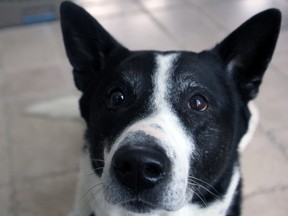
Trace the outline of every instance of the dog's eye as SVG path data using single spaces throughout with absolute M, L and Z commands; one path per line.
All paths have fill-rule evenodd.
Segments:
M 193 96 L 192 96 L 188 103 L 189 108 L 194 109 L 192 110 L 201 111 L 199 112 L 205 111 L 208 107 L 208 102 L 206 98 L 203 96 L 198 94 Z
M 109 96 L 108 106 L 114 108 L 124 103 L 125 98 L 124 93 L 120 90 L 115 90 L 111 92 Z

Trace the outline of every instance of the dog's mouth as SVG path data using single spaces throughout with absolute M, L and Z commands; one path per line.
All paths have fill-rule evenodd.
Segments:
M 138 213 L 150 213 L 152 211 L 157 209 L 157 206 L 154 204 L 148 201 L 147 201 L 140 199 L 137 198 L 121 203 L 121 206 L 126 209 L 133 212 Z

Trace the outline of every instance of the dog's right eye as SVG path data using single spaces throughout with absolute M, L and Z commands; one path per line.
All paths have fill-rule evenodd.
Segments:
M 205 111 L 208 107 L 208 102 L 206 98 L 203 95 L 197 94 L 193 96 L 192 96 L 189 102 L 188 101 L 188 105 L 191 109 L 201 112 Z
M 124 93 L 120 90 L 115 90 L 113 91 L 109 94 L 108 107 L 113 108 L 115 108 L 119 106 L 124 103 L 125 99 L 125 97 Z

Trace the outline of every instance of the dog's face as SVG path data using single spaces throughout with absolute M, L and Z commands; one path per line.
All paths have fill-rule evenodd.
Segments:
M 175 211 L 191 203 L 203 202 L 203 196 L 208 201 L 224 195 L 232 175 L 233 167 L 238 166 L 238 143 L 247 130 L 250 114 L 246 104 L 256 96 L 265 70 L 271 58 L 278 35 L 280 23 L 280 13 L 276 10 L 268 10 L 256 16 L 241 26 L 213 49 L 199 53 L 183 52 L 130 51 L 119 44 L 88 14 L 82 9 L 70 3 L 65 3 L 61 9 L 61 19 L 65 45 L 68 56 L 73 68 L 76 85 L 83 93 L 80 103 L 81 113 L 87 124 L 87 132 L 88 150 L 97 181 L 102 182 L 101 192 L 106 202 L 129 211 L 141 213 L 161 210 L 168 211 Z
M 94 143 L 89 145 L 92 159 L 103 159 L 105 164 L 93 163 L 94 168 L 105 183 L 104 193 L 108 201 L 114 204 L 121 204 L 129 209 L 137 211 L 144 211 L 159 208 L 167 210 L 175 210 L 193 198 L 197 178 L 207 182 L 213 182 L 237 150 L 237 146 L 233 142 L 233 131 L 240 130 L 236 133 L 245 133 L 244 128 L 235 128 L 231 120 L 235 117 L 236 109 L 234 101 L 238 96 L 230 93 L 234 91 L 228 84 L 228 79 L 223 76 L 216 76 L 224 71 L 217 63 L 217 58 L 210 53 L 197 54 L 193 53 L 177 53 L 135 52 L 126 57 L 124 61 L 115 67 L 110 67 L 98 83 L 93 84 L 94 88 L 90 94 L 96 99 L 86 98 L 91 110 L 96 110 L 89 115 L 88 126 L 88 137 Z M 216 61 L 210 65 L 204 64 L 208 60 Z M 220 80 L 212 83 L 209 79 Z M 221 97 L 221 95 L 231 95 L 228 97 Z M 103 165 L 105 169 L 99 169 Z

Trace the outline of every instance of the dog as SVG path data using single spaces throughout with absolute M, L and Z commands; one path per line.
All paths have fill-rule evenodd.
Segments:
M 83 93 L 79 103 L 81 115 L 86 122 L 85 145 L 81 162 L 79 185 L 77 189 L 78 193 L 72 215 L 79 216 L 191 216 L 239 216 L 241 212 L 241 179 L 239 159 L 239 145 L 248 132 L 251 115 L 248 105 L 257 95 L 265 71 L 272 57 L 280 29 L 281 15 L 279 9 L 269 9 L 258 14 L 247 21 L 211 49 L 197 53 L 185 51 L 131 51 L 119 43 L 90 15 L 82 8 L 70 2 L 63 2 L 60 9 L 62 32 L 67 55 L 72 66 L 75 85 Z

